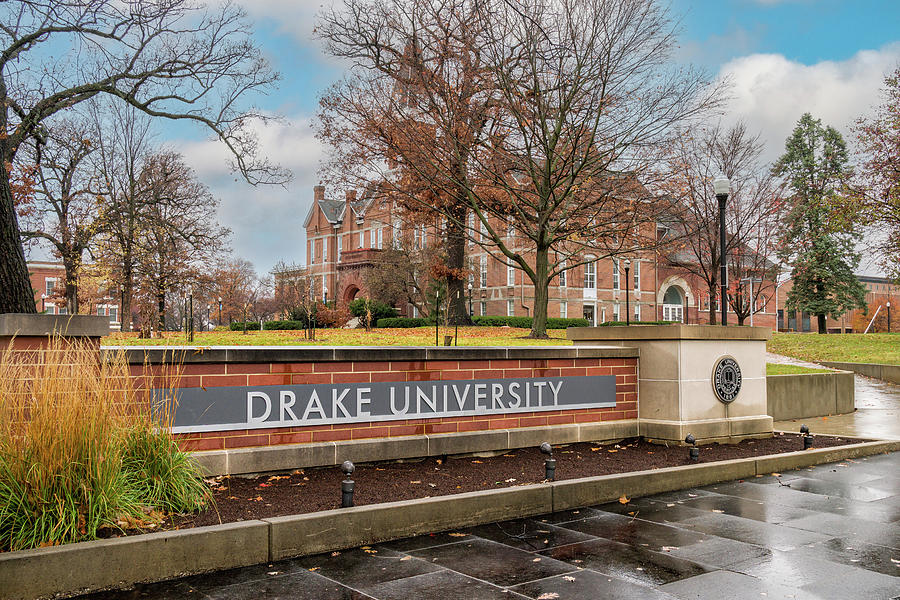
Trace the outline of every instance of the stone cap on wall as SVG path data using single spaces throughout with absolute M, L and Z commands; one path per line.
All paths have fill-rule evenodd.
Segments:
M 573 328 L 567 329 L 567 338 L 577 343 L 596 341 L 647 340 L 745 340 L 764 341 L 771 338 L 772 332 L 769 328 L 761 327 L 706 325 L 689 325 L 677 323 L 663 325 L 643 325 Z
M 617 346 L 577 346 L 445 347 L 413 347 L 335 346 L 331 347 L 259 346 L 166 347 L 162 346 L 102 346 L 104 352 L 125 350 L 130 364 L 166 364 L 176 360 L 186 364 L 221 363 L 333 362 L 358 361 L 492 360 L 511 359 L 563 359 L 586 358 L 637 358 L 640 352 L 637 348 Z
M 109 335 L 109 317 L 90 315 L 60 315 L 17 313 L 5 313 L 0 315 L 0 336 L 15 336 L 19 337 L 34 336 L 47 336 L 56 334 L 66 337 L 101 337 Z

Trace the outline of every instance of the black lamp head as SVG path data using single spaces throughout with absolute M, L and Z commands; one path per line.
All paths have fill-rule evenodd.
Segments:
M 543 442 L 540 446 L 540 451 L 544 454 L 549 456 L 552 455 L 552 446 L 547 442 Z
M 692 445 L 696 444 L 696 440 L 694 436 L 692 434 L 688 434 L 685 440 L 686 443 Z
M 347 460 L 342 463 L 341 469 L 344 474 L 348 476 L 352 474 L 355 470 L 355 466 L 351 461 Z
M 809 429 L 807 425 L 806 424 L 802 424 L 800 428 L 800 433 L 804 435 L 808 434 L 809 433 Z

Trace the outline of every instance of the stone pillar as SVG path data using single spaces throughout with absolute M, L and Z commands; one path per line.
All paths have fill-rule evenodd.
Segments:
M 690 432 L 699 441 L 738 441 L 743 438 L 770 437 L 773 431 L 773 418 L 767 415 L 766 342 L 771 334 L 769 328 L 671 324 L 659 326 L 632 326 L 581 328 L 569 328 L 568 335 L 575 345 L 605 345 L 637 347 L 640 352 L 638 371 L 638 403 L 639 433 L 645 438 L 672 443 L 681 443 Z

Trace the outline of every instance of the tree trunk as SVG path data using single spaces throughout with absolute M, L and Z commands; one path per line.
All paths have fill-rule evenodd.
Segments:
M 65 292 L 66 302 L 69 314 L 78 314 L 80 309 L 78 299 L 78 272 L 80 264 L 79 258 L 73 251 L 71 255 L 63 256 L 63 262 L 65 274 Z
M 817 314 L 818 332 L 820 334 L 827 334 L 826 321 L 826 314 Z
M 120 298 L 120 315 L 121 331 L 127 331 L 131 329 L 132 318 L 133 280 L 133 268 L 130 249 L 124 253 L 122 260 L 122 272 Z
M 4 163 L 0 159 L 0 313 L 33 313 L 37 312 L 22 245 L 13 201 L 8 172 Z
M 163 333 L 166 329 L 166 325 L 165 312 L 166 308 L 165 297 L 165 291 L 162 289 L 158 289 L 157 292 L 158 314 L 158 333 L 160 337 L 163 337 Z
M 710 297 L 708 313 L 709 313 L 709 324 L 713 325 L 717 324 L 717 315 L 715 299 L 717 298 L 717 287 L 715 283 L 716 282 L 712 282 L 710 288 Z
M 450 325 L 471 325 L 471 320 L 468 311 L 466 294 L 467 294 L 465 273 L 466 237 L 462 228 L 448 218 L 446 234 L 447 254 L 447 265 L 450 271 L 447 281 L 449 308 L 448 321 Z M 465 208 L 461 210 L 455 210 L 453 216 L 460 222 L 464 222 L 466 215 Z
M 533 320 L 531 332 L 529 338 L 547 339 L 546 327 L 548 312 L 549 285 L 548 268 L 548 254 L 549 250 L 546 248 L 538 248 L 536 252 L 535 261 L 534 299 Z

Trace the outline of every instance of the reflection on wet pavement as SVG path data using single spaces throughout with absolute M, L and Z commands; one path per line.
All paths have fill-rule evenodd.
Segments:
M 119 598 L 274 599 L 439 599 L 668 600 L 702 598 L 729 599 L 892 599 L 900 596 L 900 452 L 818 466 L 747 481 L 736 481 L 616 503 L 401 540 L 378 545 L 187 578 L 172 582 L 137 586 L 134 590 L 94 594 L 92 600 Z
M 807 424 L 813 433 L 854 436 L 873 439 L 900 439 L 900 385 L 856 374 L 854 378 L 855 384 L 855 405 L 857 409 L 854 413 L 822 417 L 779 421 L 775 423 L 775 430 L 798 431 L 801 422 Z M 803 365 L 817 367 L 821 366 L 769 353 L 766 358 L 768 362 Z

